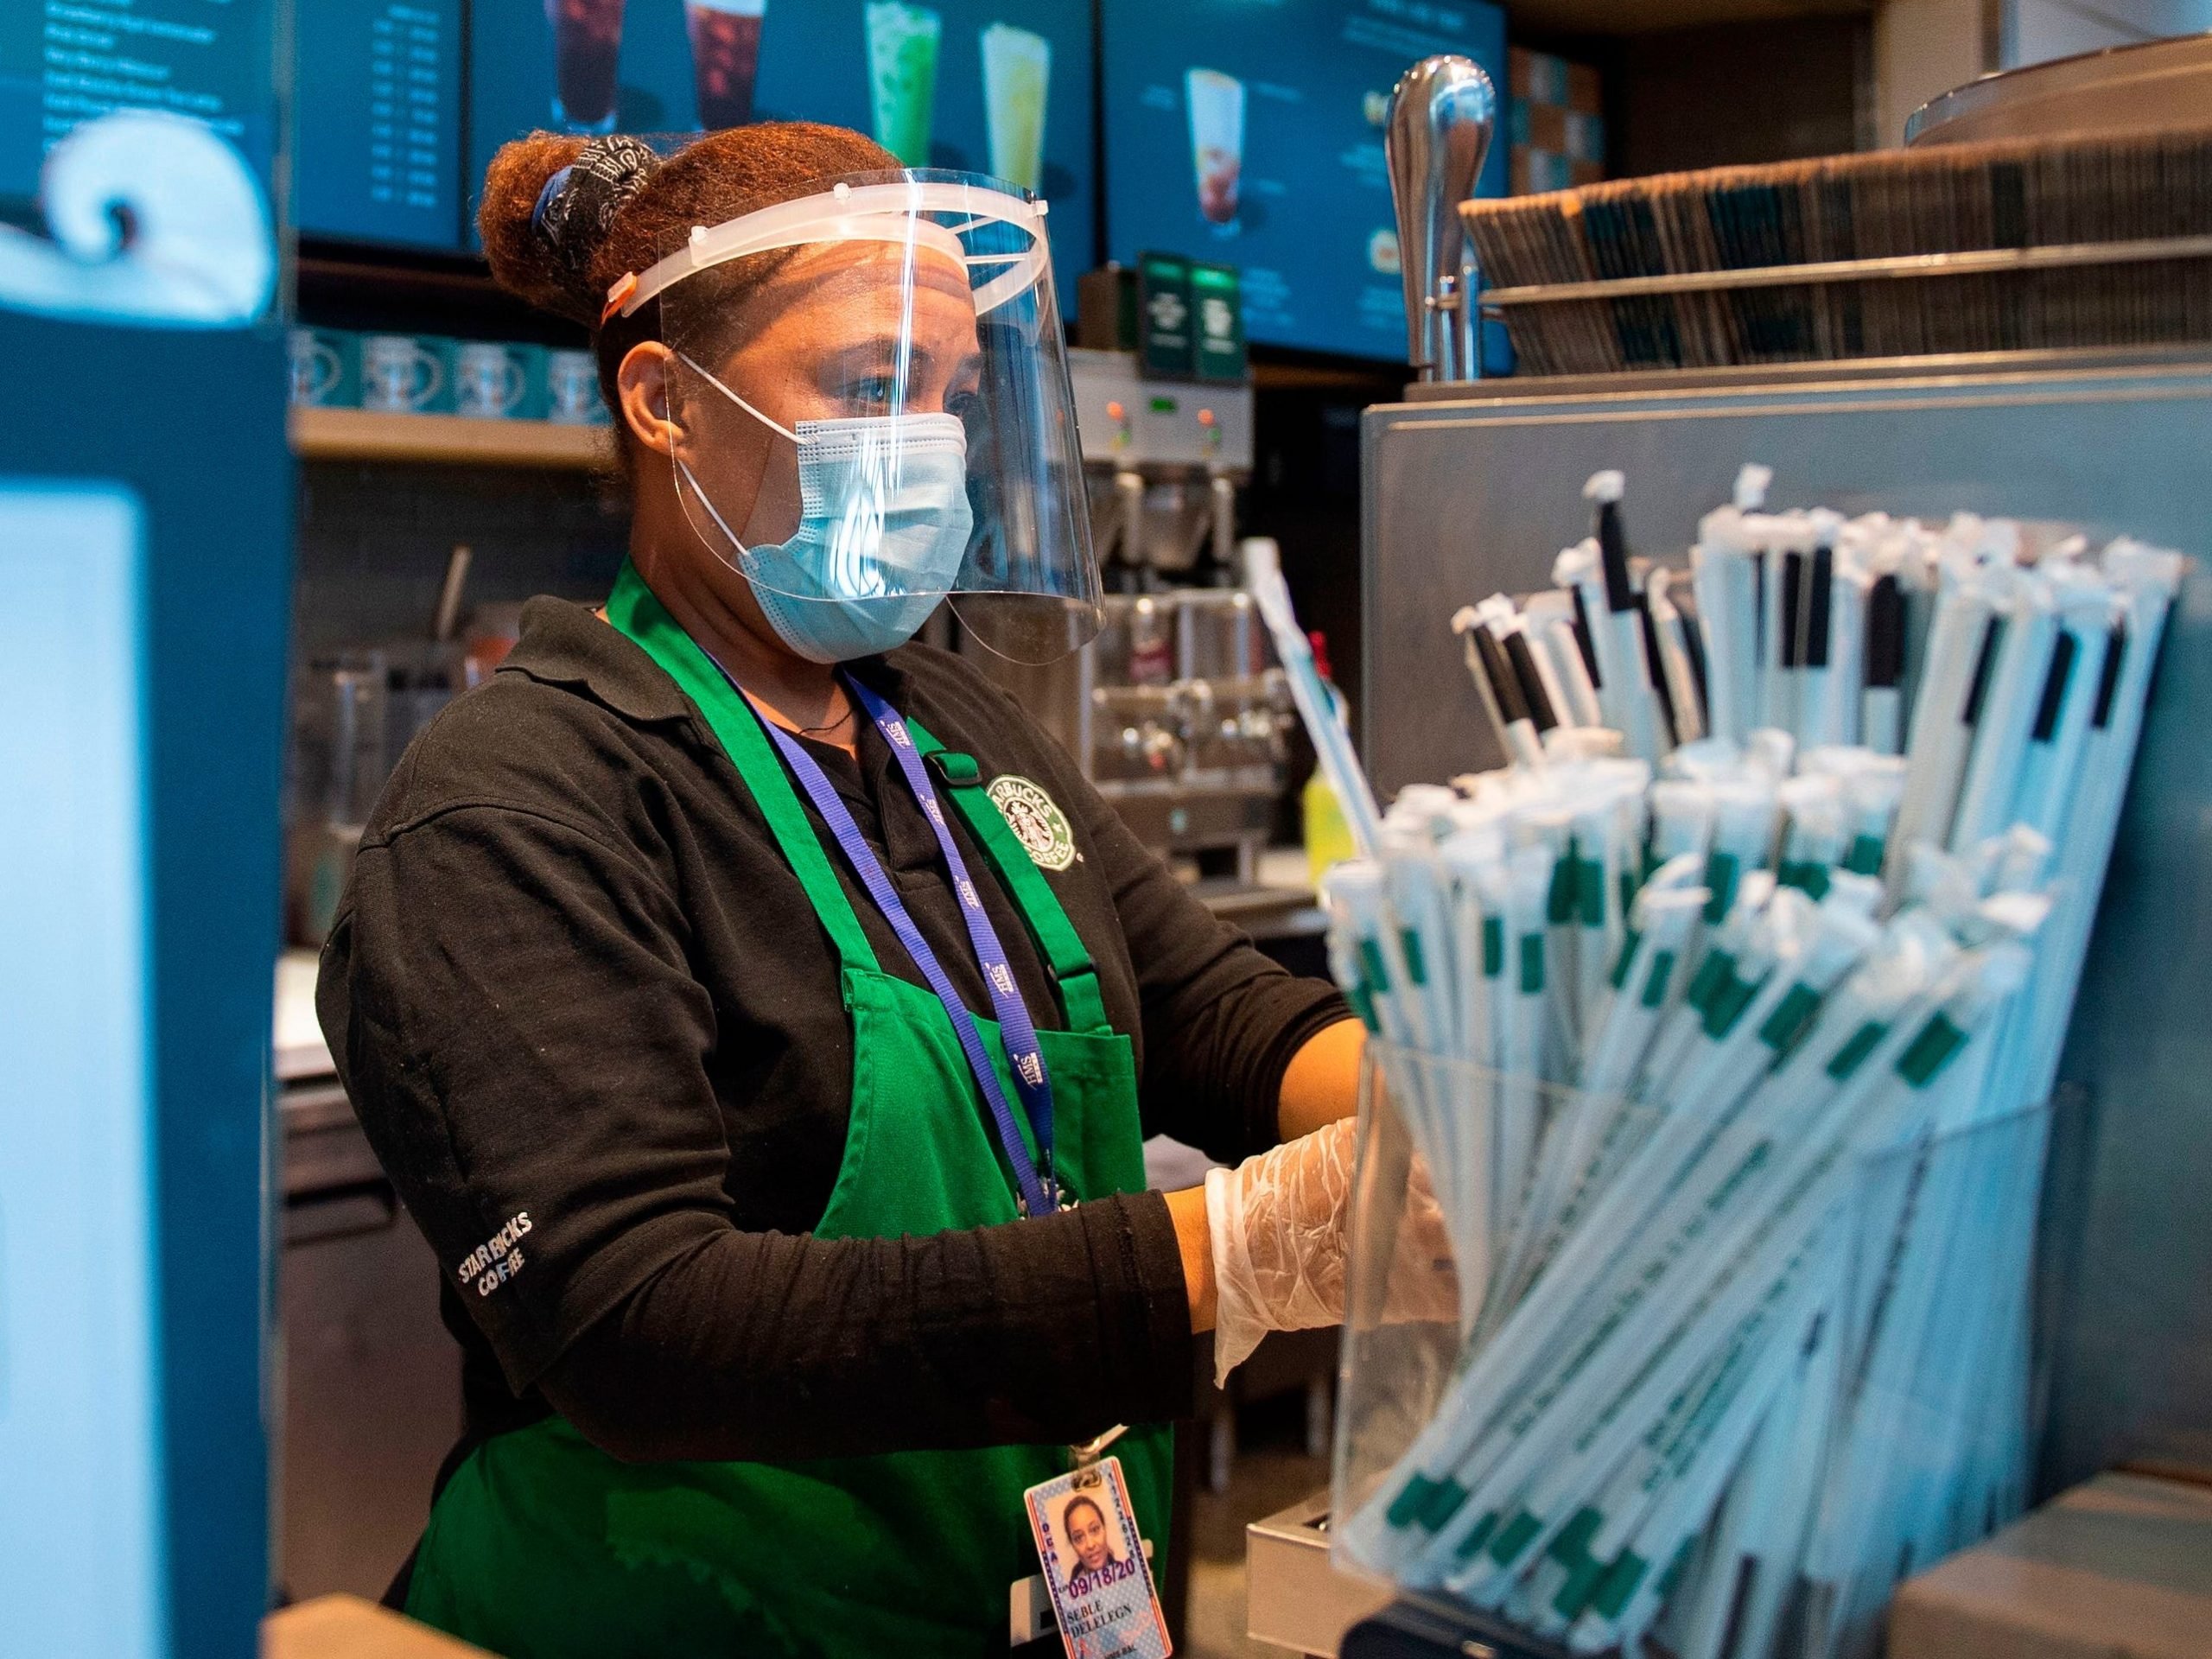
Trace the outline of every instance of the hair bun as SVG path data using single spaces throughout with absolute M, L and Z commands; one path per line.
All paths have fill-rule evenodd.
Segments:
M 548 179 L 532 208 L 532 228 L 555 263 L 583 293 L 591 293 L 590 270 L 594 256 L 606 238 L 620 208 L 659 167 L 661 159 L 651 148 L 633 137 L 615 134 L 590 139 L 574 161 Z M 594 293 L 592 308 L 595 321 L 600 296 Z
M 640 272 L 677 246 L 694 226 L 720 225 L 741 213 L 827 188 L 841 177 L 898 168 L 896 157 L 872 140 L 849 130 L 807 123 L 765 123 L 705 133 L 664 156 L 634 137 L 614 134 L 593 139 L 538 131 L 500 147 L 487 169 L 478 221 L 493 276 L 505 289 L 538 307 L 598 330 L 608 287 L 627 272 Z M 724 287 L 741 283 L 784 256 L 759 255 L 724 271 Z
M 621 207 L 659 168 L 662 158 L 640 141 L 620 133 L 586 140 L 537 132 L 502 147 L 487 172 L 479 226 L 494 276 L 502 285 L 536 304 L 590 326 L 597 323 L 603 298 L 592 283 L 592 264 Z

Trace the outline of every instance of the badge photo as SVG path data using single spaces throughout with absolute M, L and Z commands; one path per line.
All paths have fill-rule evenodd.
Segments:
M 1027 1490 L 1025 1498 L 1045 1580 L 1069 1659 L 1164 1659 L 1173 1651 L 1127 1492 L 1119 1459 L 1110 1457 Z

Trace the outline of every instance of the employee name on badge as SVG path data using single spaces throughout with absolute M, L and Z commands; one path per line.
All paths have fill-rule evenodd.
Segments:
M 1109 1457 L 1027 1490 L 1025 1499 L 1047 1591 L 1069 1659 L 1166 1659 L 1173 1648 L 1131 1509 L 1119 1459 Z

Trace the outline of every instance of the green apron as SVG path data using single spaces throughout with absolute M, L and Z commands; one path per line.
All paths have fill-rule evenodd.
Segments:
M 1068 1467 L 1064 1446 L 1027 1446 L 788 1463 L 619 1463 L 557 1416 L 489 1440 L 462 1462 L 435 1502 L 408 1592 L 411 1616 L 512 1659 L 685 1659 L 689 1656 L 976 1656 L 1006 1649 L 1009 1585 L 1039 1570 L 1021 1493 Z M 838 954 L 855 1055 L 850 1121 L 841 1166 L 817 1235 L 893 1237 L 1016 1221 L 1015 1185 L 949 1018 L 933 993 L 884 973 L 783 766 L 747 704 L 626 565 L 608 605 L 608 618 L 668 671 L 705 715 L 764 815 Z M 936 767 L 1024 918 L 1058 986 L 1066 1030 L 1039 1032 L 1052 1086 L 1058 1176 L 1077 1199 L 1142 1188 L 1144 1179 L 1131 1044 L 1108 1023 L 1091 961 L 1071 923 L 963 756 L 948 754 Z M 1164 1565 L 1172 1465 L 1171 1429 L 1136 1428 L 1116 1444 L 1141 1529 Z M 976 1017 L 1002 1084 L 1014 1093 L 995 1022 Z M 908 728 L 925 756 L 943 748 L 909 718 Z

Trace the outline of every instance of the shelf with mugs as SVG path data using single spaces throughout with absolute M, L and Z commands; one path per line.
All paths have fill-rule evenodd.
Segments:
M 289 427 L 293 452 L 302 460 L 415 461 L 591 470 L 613 464 L 612 431 L 608 426 L 343 408 L 296 405 L 290 411 Z
M 302 459 L 435 462 L 592 470 L 613 465 L 614 448 L 601 402 L 596 363 L 588 352 L 552 350 L 527 343 L 302 327 L 291 334 L 292 448 Z

